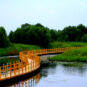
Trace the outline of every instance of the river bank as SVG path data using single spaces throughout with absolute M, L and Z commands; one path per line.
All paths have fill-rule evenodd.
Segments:
M 42 49 L 42 47 L 36 45 L 32 45 L 22 44 L 12 44 L 12 45 L 6 48 L 0 48 L 0 57 L 5 56 L 9 56 L 18 55 L 20 51 L 27 50 L 33 50 L 38 49 Z
M 74 49 L 67 51 L 63 53 L 50 58 L 48 59 L 51 61 L 57 61 L 70 62 L 87 62 L 87 47 L 81 47 L 83 48 Z
M 87 46 L 86 48 L 87 43 L 77 42 L 53 42 L 53 44 L 51 43 L 53 45 L 50 45 L 50 48 L 55 47 L 53 48 L 58 47 L 59 49 L 59 47 L 63 48 L 64 47 L 65 48 L 70 46 L 71 48 L 71 46 L 75 47 L 79 46 L 84 48 L 79 49 L 81 48 L 74 50 L 69 51 L 67 52 L 62 53 L 64 54 L 59 54 L 56 56 L 52 57 L 46 60 L 49 61 L 47 60 L 54 61 L 60 61 L 75 62 L 87 62 L 87 54 L 86 56 L 87 52 Z M 14 63 L 15 59 L 19 60 L 17 59 L 19 58 L 16 58 L 14 59 L 12 56 L 9 60 L 9 54 L 10 56 L 13 55 L 18 55 L 20 51 L 27 50 L 44 49 L 41 47 L 36 45 L 32 45 L 18 44 L 14 44 L 10 47 L 6 48 L 0 48 L 0 56 L 3 56 L 1 57 L 0 58 L 0 64 L 6 63 L 10 62 L 10 59 L 12 63 L 13 61 Z M 4 56 L 8 56 L 8 58 L 6 57 Z M 45 60 L 46 61 L 44 57 L 43 60 Z
M 9 56 L 14 55 L 18 55 L 20 51 L 27 50 L 31 50 L 42 49 L 46 49 L 42 47 L 37 45 L 23 44 L 12 44 L 12 45 L 6 48 L 0 48 L 0 57 L 4 56 L 8 56 L 11 55 Z M 86 47 L 87 45 L 87 43 L 83 42 L 59 42 L 58 41 L 50 43 L 48 48 L 47 49 L 57 48 L 61 48 L 74 47 Z

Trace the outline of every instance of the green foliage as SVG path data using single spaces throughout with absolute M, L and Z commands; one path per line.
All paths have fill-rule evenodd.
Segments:
M 62 31 L 58 31 L 58 41 L 81 41 L 81 39 L 83 36 L 83 35 L 87 34 L 87 27 L 85 27 L 85 26 L 81 24 L 77 26 L 71 26 L 65 27 Z
M 80 35 L 80 31 L 74 26 L 70 26 L 65 28 L 64 29 L 62 32 L 62 40 L 65 41 L 79 41 L 81 39 L 79 38 L 78 37 L 79 33 Z M 78 36 L 77 34 L 78 32 Z
M 48 60 L 55 61 L 61 61 L 74 62 L 87 62 L 87 47 L 83 48 L 81 48 L 70 50 L 64 53 L 53 57 Z
M 14 39 L 13 38 L 13 31 L 11 31 L 9 35 L 9 38 L 12 43 Z
M 4 56 L 13 55 L 18 55 L 20 51 L 27 50 L 42 49 L 41 47 L 36 45 L 32 45 L 20 44 L 12 44 L 12 45 L 6 48 L 0 48 L 0 56 Z
M 50 48 L 60 48 L 73 47 L 86 47 L 87 45 L 87 43 L 85 42 L 62 42 L 54 41 L 56 42 L 51 42 L 50 44 Z
M 12 42 L 14 43 L 18 43 L 31 44 L 39 45 L 43 47 L 47 47 L 49 44 L 51 40 L 51 37 L 50 32 L 48 28 L 44 27 L 40 24 L 32 25 L 28 24 L 24 24 L 20 27 L 22 28 L 16 28 L 18 29 L 14 32 L 10 32 L 10 33 L 9 37 Z
M 77 28 L 80 32 L 80 36 L 84 36 L 82 35 L 87 34 L 87 27 L 85 27 L 85 26 L 81 24 L 77 26 Z
M 44 26 L 39 23 L 38 23 L 34 26 L 39 27 L 43 27 L 44 29 Z
M 4 27 L 0 27 L 0 48 L 8 47 L 10 44 L 10 42 L 8 38 L 5 30 Z
M 58 37 L 58 32 L 55 30 L 51 29 L 50 31 L 51 37 L 51 41 L 57 41 Z
M 87 34 L 85 34 L 81 39 L 81 41 L 86 42 L 87 42 Z
M 66 27 L 62 30 L 57 30 L 59 31 L 52 29 L 48 29 L 50 28 L 45 27 L 39 23 L 38 23 L 34 25 L 32 25 L 27 23 L 25 24 L 24 24 L 20 27 L 22 28 L 17 28 L 17 30 L 13 32 L 11 31 L 9 35 L 10 41 L 14 43 L 18 43 L 31 44 L 39 45 L 43 47 L 49 47 L 49 43 L 51 42 L 58 41 L 64 41 L 62 42 L 67 41 L 67 42 L 72 41 L 70 42 L 74 41 L 76 42 L 85 41 L 83 40 L 84 38 L 86 43 L 86 38 L 83 36 L 87 34 L 87 27 L 85 27 L 85 26 L 81 24 L 77 26 L 70 26 Z

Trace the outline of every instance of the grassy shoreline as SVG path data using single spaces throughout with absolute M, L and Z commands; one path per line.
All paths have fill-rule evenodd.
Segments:
M 87 47 L 83 47 L 81 48 L 70 50 L 69 51 L 62 53 L 64 54 L 60 54 L 56 56 L 49 58 L 50 61 L 57 61 L 70 62 L 87 62 Z
M 41 47 L 36 45 L 20 44 L 12 44 L 12 45 L 6 48 L 0 48 L 0 57 L 3 56 L 7 56 L 11 55 L 9 56 L 14 55 L 18 55 L 20 51 L 26 50 L 30 50 L 41 49 L 45 49 Z M 50 43 L 49 48 L 49 49 L 52 48 L 60 48 L 73 47 L 87 47 L 87 43 L 81 42 L 56 42 L 58 41 Z
M 79 51 L 73 50 L 69 51 L 64 53 L 51 58 L 48 60 L 55 61 L 62 61 L 66 62 L 64 61 L 71 62 L 87 62 L 87 55 L 84 54 L 87 54 L 87 46 L 86 48 L 87 44 L 87 43 L 77 42 L 52 42 L 54 43 L 50 43 L 50 47 L 48 48 L 59 48 L 72 47 L 85 47 L 80 49 L 80 48 L 77 50 Z M 18 55 L 20 51 L 27 50 L 44 49 L 44 48 L 41 47 L 36 45 L 32 45 L 20 44 L 12 44 L 10 47 L 6 48 L 0 48 L 0 57 L 6 56 L 17 55 Z M 4 59 L 0 59 L 0 64 L 9 62 L 9 58 L 2 58 Z M 78 56 L 74 54 L 77 53 L 78 55 Z M 13 61 L 15 60 L 10 60 Z M 83 56 L 84 55 L 86 56 Z
M 45 49 L 41 47 L 36 45 L 20 44 L 13 44 L 7 48 L 0 48 L 0 57 L 3 56 L 16 55 L 18 55 L 20 51 L 26 50 L 30 50 L 41 49 Z M 58 41 L 50 43 L 49 48 L 60 48 L 73 47 L 86 47 L 87 45 L 87 43 L 81 42 L 56 42 Z
M 27 50 L 33 50 L 38 49 L 42 49 L 42 47 L 36 45 L 32 45 L 20 44 L 12 44 L 10 47 L 6 48 L 0 48 L 0 57 L 3 56 L 7 56 L 11 55 L 9 56 L 14 55 L 18 55 L 20 51 Z
M 50 43 L 50 48 L 60 48 L 73 47 L 87 47 L 87 42 L 60 42 L 57 41 Z

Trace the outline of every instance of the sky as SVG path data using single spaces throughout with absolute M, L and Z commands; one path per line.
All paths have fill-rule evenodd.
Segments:
M 87 0 L 0 0 L 0 26 L 4 26 L 5 30 L 6 29 L 8 35 L 11 30 L 15 31 L 13 30 L 15 30 L 19 27 L 21 27 L 21 25 L 26 23 L 33 24 L 40 23 L 45 26 L 51 29 L 61 30 L 65 27 L 70 25 L 74 26 L 72 25 L 76 26 L 80 24 L 85 24 L 83 25 L 87 26 Z

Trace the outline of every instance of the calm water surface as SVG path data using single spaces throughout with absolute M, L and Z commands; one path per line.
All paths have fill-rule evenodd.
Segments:
M 57 62 L 55 63 L 54 63 L 46 67 L 43 67 L 38 74 L 26 80 L 22 81 L 19 82 L 8 87 L 87 87 L 87 64 L 85 63 L 69 63 L 65 62 L 67 63 Z

